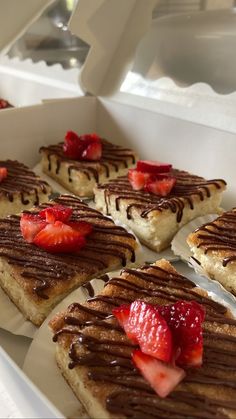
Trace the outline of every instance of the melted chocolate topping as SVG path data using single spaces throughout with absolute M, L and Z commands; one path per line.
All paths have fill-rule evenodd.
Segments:
M 39 198 L 38 193 L 40 192 L 48 195 L 50 191 L 49 185 L 38 177 L 28 167 L 23 164 L 16 161 L 8 160 L 0 161 L 0 167 L 3 167 L 7 168 L 7 176 L 0 184 L 0 197 L 3 196 L 7 197 L 10 202 L 14 202 L 14 196 L 21 197 L 21 201 L 23 205 L 29 205 L 28 195 L 34 193 L 35 195 L 34 205 L 39 205 Z
M 171 272 L 155 265 L 145 265 L 140 270 L 124 269 L 119 278 L 113 278 L 109 280 L 101 294 L 89 299 L 83 304 L 74 303 L 69 308 L 63 319 L 58 322 L 58 329 L 54 325 L 54 334 L 53 340 L 66 345 L 71 360 L 68 366 L 71 369 L 81 365 L 87 367 L 88 378 L 98 385 L 107 385 L 106 408 L 112 413 L 132 418 L 199 418 L 223 418 L 228 416 L 224 414 L 222 408 L 232 409 L 236 415 L 236 364 L 235 360 L 236 346 L 236 320 L 227 317 L 227 310 L 224 306 L 194 292 L 195 285 L 191 281 L 175 272 Z M 141 299 L 154 304 L 167 304 L 181 299 L 196 300 L 206 308 L 206 318 L 203 326 L 204 344 L 204 358 L 202 368 L 188 369 L 186 378 L 167 398 L 161 399 L 153 390 L 131 362 L 131 353 L 135 346 L 128 339 L 112 314 L 112 309 L 117 306 L 129 303 L 137 299 Z
M 230 211 L 226 212 L 215 220 L 202 226 L 196 230 L 197 236 L 200 241 L 197 247 L 199 248 L 203 248 L 206 255 L 210 251 L 222 251 L 226 254 L 222 259 L 222 264 L 225 268 L 229 263 L 236 261 L 236 207 Z
M 116 210 L 119 211 L 120 207 L 120 201 L 125 200 L 129 200 L 126 211 L 128 219 L 132 219 L 132 209 L 134 208 L 138 210 L 143 218 L 147 217 L 153 211 L 161 211 L 168 209 L 175 213 L 177 222 L 180 222 L 182 218 L 184 206 L 187 205 L 192 209 L 194 208 L 194 198 L 197 196 L 201 201 L 211 196 L 210 188 L 214 187 L 219 190 L 227 183 L 223 179 L 205 180 L 204 178 L 190 174 L 187 172 L 173 169 L 169 174 L 177 179 L 176 184 L 169 195 L 165 197 L 163 197 L 144 191 L 135 191 L 132 187 L 126 175 L 110 181 L 108 184 L 99 185 L 98 187 L 104 190 L 107 214 L 109 213 L 109 200 L 111 195 L 115 197 Z
M 48 299 L 51 291 L 61 287 L 63 282 L 65 287 L 69 290 L 73 285 L 75 276 L 82 277 L 77 280 L 78 285 L 92 278 L 103 271 L 108 269 L 111 263 L 116 261 L 125 267 L 127 261 L 136 259 L 134 250 L 136 245 L 135 238 L 123 228 L 117 226 L 109 219 L 97 211 L 88 207 L 85 203 L 81 202 L 78 198 L 67 195 L 62 195 L 53 202 L 42 204 L 37 209 L 45 208 L 56 203 L 73 208 L 73 215 L 71 220 L 78 220 L 82 219 L 87 221 L 93 225 L 93 231 L 87 240 L 87 245 L 76 254 L 51 254 L 32 244 L 27 243 L 23 238 L 20 229 L 20 217 L 16 215 L 12 215 L 4 219 L 0 219 L 0 256 L 5 258 L 9 264 L 14 266 L 20 270 L 20 275 L 24 282 L 26 289 L 31 293 L 36 293 L 39 299 Z
M 88 180 L 94 178 L 96 182 L 99 182 L 99 174 L 105 172 L 105 176 L 108 178 L 110 175 L 110 170 L 114 170 L 118 172 L 120 168 L 127 168 L 136 161 L 136 157 L 134 153 L 131 149 L 124 148 L 110 143 L 103 139 L 102 140 L 102 158 L 98 161 L 93 162 L 91 161 L 85 161 L 71 160 L 64 154 L 63 149 L 63 143 L 42 147 L 40 148 L 40 152 L 44 152 L 47 154 L 48 164 L 48 171 L 51 171 L 52 167 L 51 162 L 51 157 L 56 155 L 57 163 L 56 170 L 56 174 L 59 174 L 61 166 L 63 162 L 69 163 L 68 170 L 69 181 L 72 182 L 71 175 L 71 171 L 74 170 L 82 172 L 87 176 Z

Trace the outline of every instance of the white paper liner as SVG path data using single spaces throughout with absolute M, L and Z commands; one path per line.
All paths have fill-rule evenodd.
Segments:
M 173 252 L 175 255 L 180 257 L 182 261 L 188 262 L 189 259 L 192 255 L 191 251 L 186 241 L 187 238 L 189 234 L 199 227 L 204 224 L 212 221 L 218 217 L 220 215 L 216 214 L 207 214 L 209 215 L 202 216 L 195 219 L 190 222 L 182 227 L 177 233 L 173 239 L 171 243 L 171 248 Z
M 55 360 L 55 345 L 52 341 L 52 334 L 49 329 L 48 324 L 49 318 L 52 318 L 55 313 L 66 308 L 71 303 L 76 301 L 83 302 L 85 298 L 84 292 L 78 290 L 73 293 L 57 307 L 39 329 L 30 347 L 25 359 L 23 370 L 28 376 L 65 417 L 74 419 L 87 418 L 87 416 L 83 416 L 80 411 L 81 405 L 64 379 L 61 374 Z M 197 284 L 205 284 L 204 279 L 200 277 L 186 264 L 178 262 L 175 267 L 179 273 L 181 273 Z M 212 287 L 208 283 L 209 292 L 209 296 L 215 300 L 231 309 L 232 313 L 236 316 L 236 306 L 230 301 L 225 301 L 222 292 L 214 287 Z M 116 275 L 114 271 L 109 277 Z M 93 284 L 98 282 L 94 279 Z M 216 289 L 216 293 L 212 290 Z
M 81 419 L 88 418 L 88 416 L 85 412 L 84 409 L 71 390 L 69 386 L 63 378 L 57 365 L 55 359 L 55 345 L 52 341 L 52 334 L 48 326 L 49 320 L 57 313 L 67 308 L 72 303 L 76 302 L 83 303 L 88 296 L 86 288 L 80 287 L 80 289 L 74 291 L 55 308 L 39 329 L 30 347 L 24 362 L 23 370 L 28 376 L 45 395 L 57 408 L 66 418 Z M 99 293 L 104 287 L 104 282 L 95 278 L 91 283 L 94 289 L 95 293 Z M 109 273 L 109 277 L 117 276 L 120 272 L 120 270 Z

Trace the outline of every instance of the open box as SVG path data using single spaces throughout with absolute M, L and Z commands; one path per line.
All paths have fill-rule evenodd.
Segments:
M 198 109 L 166 103 L 123 93 L 110 94 L 115 91 L 128 68 L 132 54 L 151 23 L 151 14 L 156 2 L 155 0 L 119 0 L 96 0 L 80 0 L 70 24 L 71 29 L 92 46 L 86 62 L 80 76 L 82 89 L 91 95 L 71 99 L 47 100 L 41 105 L 24 107 L 0 113 L 0 141 L 1 158 L 16 158 L 33 167 L 39 160 L 38 150 L 41 145 L 63 140 L 66 130 L 74 130 L 80 132 L 95 132 L 118 144 L 125 144 L 136 149 L 142 158 L 154 158 L 165 161 L 170 161 L 176 166 L 208 178 L 224 177 L 229 185 L 223 204 L 226 209 L 235 205 L 236 186 L 234 180 L 234 150 L 236 150 L 235 135 L 236 131 L 232 115 L 225 115 L 222 124 L 217 120 L 214 127 L 212 116 L 208 125 L 206 120 L 201 123 L 192 117 Z M 0 363 L 2 374 L 1 380 L 6 382 L 10 392 L 16 394 L 15 400 L 22 417 L 60 417 L 60 414 L 21 373 L 5 353 L 0 351 Z M 0 343 L 10 356 L 21 367 L 30 343 L 29 339 L 10 335 L 0 331 Z

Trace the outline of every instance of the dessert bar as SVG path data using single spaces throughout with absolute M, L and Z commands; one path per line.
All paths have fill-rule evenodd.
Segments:
M 91 150 L 91 154 L 86 156 L 83 154 L 84 161 L 76 151 L 73 155 L 74 148 L 70 154 L 70 149 L 67 154 L 63 143 L 41 147 L 40 152 L 42 156 L 41 164 L 44 172 L 55 180 L 69 191 L 78 196 L 83 197 L 88 197 L 93 196 L 93 189 L 97 182 L 106 182 L 110 179 L 127 173 L 129 167 L 133 166 L 136 160 L 136 153 L 130 149 L 114 145 L 104 139 L 100 139 L 94 144 L 89 144 Z M 89 135 L 85 135 L 85 140 L 80 141 L 85 144 Z M 100 145 L 101 149 L 97 150 Z M 78 140 L 83 137 L 78 137 Z
M 105 272 L 124 266 L 129 262 L 134 262 L 137 243 L 133 235 L 127 232 L 124 228 L 116 226 L 110 219 L 83 203 L 77 198 L 69 195 L 65 195 L 19 215 L 13 215 L 0 220 L 0 284 L 10 298 L 18 307 L 26 317 L 36 325 L 40 325 L 45 318 L 55 305 L 72 290 L 93 278 Z M 65 221 L 68 216 L 67 212 L 72 213 L 70 221 Z M 55 213 L 58 217 L 54 221 Z
M 236 295 L 236 226 L 236 207 L 230 211 L 224 213 L 215 220 L 200 227 L 188 236 L 187 240 L 194 257 L 201 265 L 201 266 L 210 277 L 220 282 L 224 287 L 235 295 Z
M 58 313 L 50 322 L 56 345 L 56 359 L 63 375 L 92 418 L 171 418 L 236 418 L 236 366 L 235 362 L 236 340 L 236 322 L 225 307 L 209 298 L 206 292 L 181 275 L 164 259 L 153 264 L 144 266 L 139 269 L 124 269 L 119 277 L 111 278 L 101 293 L 82 304 L 77 303 L 71 304 L 65 312 Z M 120 325 L 112 314 L 116 308 L 122 309 L 125 316 L 127 304 L 141 300 L 152 305 L 173 305 L 182 299 L 182 306 L 199 303 L 206 313 L 203 325 L 203 361 L 202 366 L 187 368 L 182 382 L 166 397 L 159 397 L 139 371 L 131 361 L 131 353 L 137 346 L 127 337 Z M 190 319 L 191 329 L 193 329 L 194 320 Z
M 165 177 L 160 181 L 151 182 L 148 187 L 142 190 L 135 190 L 130 182 L 128 176 L 123 176 L 113 180 L 105 184 L 100 184 L 94 189 L 96 208 L 105 214 L 111 215 L 114 220 L 118 220 L 132 229 L 142 243 L 154 250 L 160 251 L 169 246 L 172 239 L 179 229 L 182 226 L 196 217 L 210 213 L 215 213 L 219 212 L 219 206 L 221 201 L 222 193 L 225 189 L 226 185 L 225 181 L 221 179 L 207 180 L 184 171 L 173 169 L 163 176 L 168 176 L 167 180 L 174 181 L 171 185 L 172 190 L 164 195 L 162 190 L 153 193 L 152 186 L 159 182 L 163 189 L 164 181 L 166 187 L 166 181 Z
M 9 214 L 16 214 L 23 210 L 30 208 L 34 205 L 38 205 L 39 203 L 47 200 L 51 192 L 51 187 L 44 181 L 37 176 L 27 166 L 17 161 L 5 160 L 0 162 L 0 217 L 4 217 Z

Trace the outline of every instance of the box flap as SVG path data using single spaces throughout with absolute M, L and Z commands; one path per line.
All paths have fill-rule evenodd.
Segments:
M 137 46 L 151 24 L 152 12 L 159 0 L 95 0 L 80 0 L 70 20 L 69 27 L 72 33 L 78 36 L 91 46 L 88 56 L 80 74 L 80 82 L 81 86 L 85 91 L 97 96 L 100 95 L 109 95 L 115 92 L 120 85 L 129 68 Z
M 26 30 L 32 23 L 49 5 L 56 0 L 39 0 L 35 1 L 29 0 L 0 0 L 0 35 L 0 54 L 6 53 L 10 47 Z

